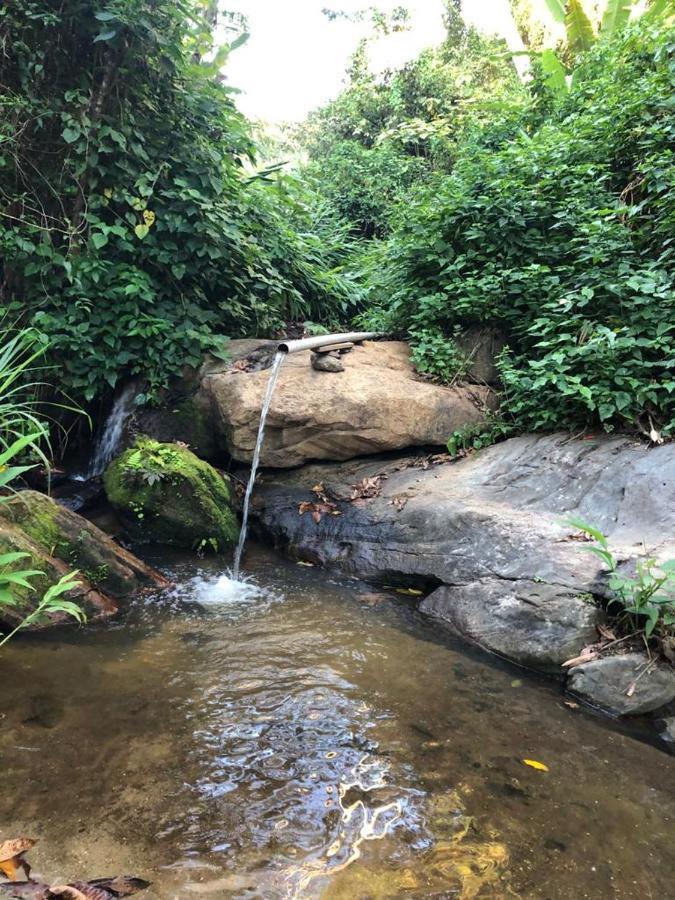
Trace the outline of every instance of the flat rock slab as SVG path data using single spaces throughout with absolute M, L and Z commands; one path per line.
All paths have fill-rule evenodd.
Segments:
M 420 606 L 422 612 L 442 620 L 459 635 L 470 639 L 484 648 L 521 665 L 560 676 L 560 665 L 578 652 L 580 645 L 589 644 L 597 640 L 598 609 L 593 602 L 569 589 L 523 580 L 510 582 L 492 578 L 459 586 L 439 588 L 423 600 Z
M 648 661 L 644 655 L 639 653 L 631 653 L 594 660 L 573 668 L 568 677 L 567 690 L 589 703 L 615 715 L 632 716 L 652 712 L 663 707 L 675 699 L 675 669 L 667 664 L 658 664 L 640 675 Z
M 484 421 L 487 408 L 495 406 L 494 393 L 487 386 L 444 387 L 422 380 L 413 372 L 408 345 L 402 342 L 365 342 L 356 346 L 340 360 L 345 368 L 330 378 L 311 367 L 311 351 L 289 355 L 282 366 L 268 416 L 261 462 L 264 466 L 286 468 L 300 465 L 310 460 L 341 460 L 405 448 L 430 445 L 444 445 L 454 430 Z M 270 374 L 269 370 L 249 371 L 236 366 L 204 374 L 201 391 L 209 397 L 215 430 L 221 446 L 237 461 L 251 462 L 256 440 L 261 410 Z
M 460 634 L 515 662 L 548 672 L 559 671 L 558 666 L 596 638 L 595 625 L 604 618 L 587 596 L 606 591 L 602 567 L 564 520 L 578 515 L 609 534 L 610 545 L 619 558 L 628 560 L 646 548 L 661 558 L 675 557 L 675 444 L 650 449 L 628 438 L 572 439 L 567 435 L 525 436 L 483 450 L 459 461 L 436 465 L 416 456 L 309 465 L 298 471 L 267 473 L 253 495 L 256 527 L 292 556 L 333 567 L 381 584 L 411 584 L 430 591 L 421 608 Z M 340 515 L 321 514 L 318 522 L 309 514 L 299 515 L 300 504 L 318 501 L 318 486 Z

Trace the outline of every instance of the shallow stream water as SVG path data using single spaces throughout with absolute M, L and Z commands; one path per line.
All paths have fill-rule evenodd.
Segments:
M 199 565 L 163 559 L 179 586 L 139 602 L 122 623 L 86 631 L 72 630 L 14 642 L 0 656 L 3 704 L 0 714 L 0 840 L 26 833 L 40 840 L 30 856 L 36 870 L 51 882 L 127 871 L 153 880 L 146 898 L 429 898 L 663 898 L 675 896 L 675 761 L 660 751 L 564 703 L 556 688 L 459 646 L 416 614 L 408 597 L 375 595 L 372 587 L 283 561 L 259 547 L 248 554 L 249 587 L 234 587 L 214 560 Z M 523 758 L 542 762 L 548 772 L 524 765 Z

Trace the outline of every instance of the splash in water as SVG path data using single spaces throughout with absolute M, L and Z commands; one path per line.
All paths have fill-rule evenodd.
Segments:
M 125 425 L 131 413 L 136 393 L 136 385 L 132 383 L 126 386 L 116 397 L 105 425 L 97 441 L 86 473 L 85 480 L 97 477 L 103 473 L 108 465 L 118 453 Z
M 241 530 L 235 556 L 233 570 L 233 577 L 236 581 L 239 577 L 241 562 L 247 534 L 250 501 L 255 482 L 264 436 L 265 424 L 281 366 L 286 354 L 282 351 L 278 351 L 274 359 L 262 408 L 258 433 L 254 451 L 250 475 L 244 499 Z

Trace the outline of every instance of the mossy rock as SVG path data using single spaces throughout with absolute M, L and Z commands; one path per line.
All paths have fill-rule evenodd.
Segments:
M 104 485 L 107 497 L 133 539 L 142 542 L 152 542 L 186 548 L 222 552 L 237 541 L 239 530 L 229 483 L 217 470 L 180 444 L 161 443 L 146 437 L 139 437 L 135 445 L 111 463 L 104 475 Z
M 145 586 L 161 586 L 167 583 L 163 576 L 116 543 L 112 538 L 79 514 L 58 504 L 48 496 L 35 491 L 22 491 L 0 506 L 0 540 L 4 534 L 15 544 L 25 539 L 30 542 L 34 568 L 44 569 L 47 564 L 55 574 L 77 569 L 88 585 L 87 590 L 94 588 L 109 597 L 119 599 L 126 597 Z M 58 579 L 47 579 L 46 586 Z

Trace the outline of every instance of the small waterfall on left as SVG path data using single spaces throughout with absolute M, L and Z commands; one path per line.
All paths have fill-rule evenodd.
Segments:
M 87 480 L 100 476 L 118 452 L 126 423 L 132 410 L 137 388 L 136 384 L 130 383 L 118 394 L 114 401 L 109 415 L 95 445 L 87 470 L 82 479 Z
M 265 425 L 280 370 L 286 355 L 285 351 L 279 350 L 276 355 L 273 362 L 262 408 L 257 438 L 253 456 L 251 470 L 243 505 L 242 521 L 238 544 L 235 555 L 233 570 L 233 580 L 238 580 L 240 573 L 241 561 L 246 540 L 251 496 L 253 491 L 264 437 Z

